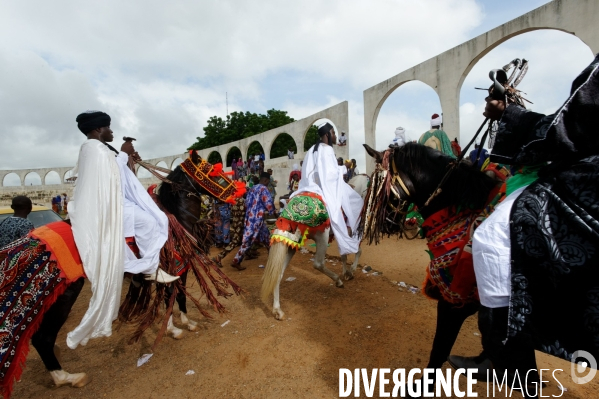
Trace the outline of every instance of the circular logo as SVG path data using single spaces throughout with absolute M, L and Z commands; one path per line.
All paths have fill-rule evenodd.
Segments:
M 573 382 L 577 384 L 585 384 L 591 381 L 595 376 L 597 372 L 597 362 L 595 358 L 590 353 L 580 350 L 573 353 L 571 360 L 572 361 L 571 368 L 571 374 Z

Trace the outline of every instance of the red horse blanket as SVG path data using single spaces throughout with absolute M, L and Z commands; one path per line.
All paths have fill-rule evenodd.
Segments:
M 82 267 L 69 224 L 62 222 L 56 222 L 34 230 L 28 236 L 14 242 L 0 250 L 0 392 L 6 399 L 10 396 L 14 381 L 20 378 L 28 351 L 30 339 L 39 326 L 45 313 L 64 291 L 69 283 L 84 275 Z

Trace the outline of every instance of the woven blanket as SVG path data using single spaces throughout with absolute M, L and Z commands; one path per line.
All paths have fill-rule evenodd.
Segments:
M 25 237 L 12 243 L 0 250 L 0 393 L 8 398 L 11 392 L 14 381 L 20 378 L 28 351 L 30 338 L 40 325 L 43 315 L 54 302 L 59 295 L 63 293 L 67 286 L 67 280 L 61 276 L 61 271 L 44 244 L 37 240 L 29 237 Z
M 291 247 L 298 249 L 303 245 L 308 234 L 324 230 L 330 227 L 329 215 L 326 209 L 326 205 L 319 195 L 312 193 L 304 193 L 290 199 L 287 205 L 281 213 L 276 222 L 276 227 L 271 236 L 271 245 L 275 242 L 282 242 Z
M 56 261 L 63 274 L 61 277 L 66 277 L 68 283 L 75 281 L 81 277 L 85 277 L 83 266 L 75 243 L 71 227 L 68 223 L 60 221 L 51 223 L 33 230 L 29 235 L 45 244 L 51 251 L 51 260 Z

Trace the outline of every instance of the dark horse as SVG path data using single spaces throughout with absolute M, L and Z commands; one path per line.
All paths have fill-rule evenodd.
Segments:
M 193 237 L 198 248 L 206 254 L 209 243 L 206 236 L 207 220 L 202 220 L 201 195 L 211 195 L 192 179 L 179 166 L 165 178 L 173 184 L 162 184 L 158 196 L 160 204 L 166 212 L 171 214 Z M 69 384 L 76 387 L 83 386 L 90 380 L 85 373 L 71 374 L 64 372 L 58 358 L 58 348 L 55 344 L 58 333 L 64 324 L 84 284 L 84 279 L 80 278 L 67 286 L 65 291 L 57 297 L 55 301 L 42 316 L 38 329 L 31 337 L 32 344 L 39 354 L 48 371 L 61 374 L 59 385 Z M 235 292 L 239 294 L 240 289 L 223 274 L 214 263 L 210 263 L 208 256 L 203 256 L 201 260 L 204 279 L 210 279 L 211 285 L 203 281 L 199 283 L 212 306 L 219 311 L 224 311 L 224 307 L 217 301 L 211 290 L 216 290 L 218 295 L 225 297 L 232 294 L 226 292 L 227 287 L 232 287 Z M 188 320 L 186 316 L 187 310 L 186 306 L 184 285 L 188 272 L 184 272 L 180 279 L 181 289 L 177 290 L 176 298 L 180 308 L 182 322 L 191 329 L 195 328 L 195 323 Z M 8 397 L 12 388 L 12 380 L 3 374 L 1 379 L 0 390 Z M 200 164 L 201 160 L 195 152 L 189 155 L 194 165 Z M 202 314 L 209 315 L 204 309 L 200 309 L 198 301 L 192 298 Z M 167 302 L 169 291 L 173 292 L 172 287 L 167 287 L 166 292 Z M 18 365 L 19 370 L 12 376 L 20 376 L 21 369 Z M 232 183 L 226 177 L 221 183 Z M 173 332 L 172 321 L 169 325 L 169 331 Z M 161 254 L 161 266 L 164 267 L 164 259 Z M 193 273 L 200 279 L 197 269 Z M 169 227 L 172 227 L 172 221 L 169 217 Z M 48 254 L 52 252 L 52 248 L 47 248 Z M 155 320 L 157 313 L 151 321 Z
M 365 145 L 367 151 L 378 163 L 389 162 L 388 171 L 390 183 L 395 194 L 387 198 L 388 203 L 374 210 L 375 216 L 383 214 L 382 222 L 378 217 L 380 223 L 387 226 L 378 226 L 381 230 L 374 232 L 366 227 L 363 231 L 366 239 L 375 239 L 374 234 L 379 232 L 394 233 L 404 225 L 402 219 L 409 204 L 415 203 L 425 221 L 423 227 L 426 231 L 427 221 L 434 215 L 446 209 L 449 216 L 458 216 L 457 220 L 473 220 L 485 207 L 493 190 L 499 184 L 496 180 L 466 163 L 460 163 L 452 172 L 444 183 L 441 191 L 433 199 L 429 200 L 455 160 L 434 149 L 418 144 L 409 143 L 386 153 L 379 152 Z M 430 270 L 425 289 L 426 295 L 437 300 L 437 324 L 431 352 L 427 368 L 440 368 L 447 359 L 465 319 L 477 312 L 479 304 L 474 295 L 474 285 L 462 291 L 465 295 L 452 297 L 441 289 L 430 276 Z M 365 210 L 368 205 L 369 197 L 365 203 Z M 465 274 L 473 277 L 473 269 L 470 274 Z M 429 240 L 429 249 L 432 244 Z

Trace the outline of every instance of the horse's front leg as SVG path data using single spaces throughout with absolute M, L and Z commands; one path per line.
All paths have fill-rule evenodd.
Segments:
M 187 317 L 186 296 L 182 291 L 179 291 L 176 296 L 176 300 L 179 307 L 180 313 L 180 319 L 182 324 L 187 326 L 188 331 L 196 331 L 198 328 L 198 323 L 192 320 Z M 188 271 L 185 271 L 180 278 L 181 283 L 185 288 L 186 282 Z
M 316 254 L 315 254 L 313 267 L 326 275 L 332 279 L 335 283 L 338 288 L 343 288 L 344 286 L 342 279 L 336 274 L 325 266 L 325 257 L 328 243 L 329 229 L 326 229 L 323 233 L 319 233 L 314 235 L 314 239 L 316 243 Z

